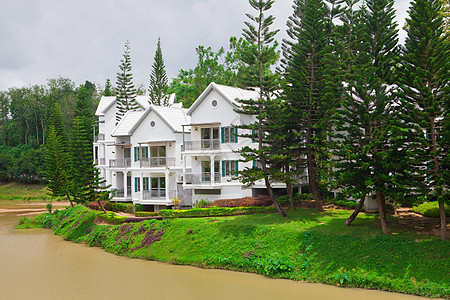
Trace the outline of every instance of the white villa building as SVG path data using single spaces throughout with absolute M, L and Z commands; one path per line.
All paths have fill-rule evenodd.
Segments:
M 181 103 L 175 103 L 172 96 L 169 106 L 160 106 L 150 105 L 148 96 L 137 96 L 140 110 L 126 113 L 120 122 L 116 124 L 116 97 L 102 97 L 95 114 L 99 119 L 99 135 L 94 144 L 95 159 L 103 177 L 114 192 L 112 201 L 124 201 L 153 206 L 155 212 L 172 204 L 175 197 L 179 198 L 182 206 L 191 206 L 201 199 L 213 200 L 238 198 L 267 193 L 262 181 L 248 187 L 233 178 L 233 173 L 246 167 L 253 167 L 251 162 L 245 163 L 239 162 L 240 156 L 236 151 L 244 146 L 257 147 L 251 139 L 238 136 L 236 125 L 249 124 L 255 122 L 255 117 L 240 114 L 235 111 L 239 106 L 237 99 L 256 99 L 259 92 L 220 85 L 211 83 L 188 110 L 181 107 Z M 273 183 L 274 189 L 284 189 L 286 185 L 279 183 Z

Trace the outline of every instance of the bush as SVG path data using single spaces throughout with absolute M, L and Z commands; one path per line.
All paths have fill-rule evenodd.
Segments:
M 208 201 L 208 199 L 202 199 L 200 200 L 194 204 L 194 207 L 197 208 L 206 208 L 210 206 L 211 202 Z
M 134 205 L 131 203 L 122 203 L 106 202 L 105 205 L 104 204 L 106 210 L 111 211 L 118 212 L 122 212 L 132 214 L 134 213 Z
M 117 215 L 113 212 L 112 211 L 108 211 L 106 214 L 103 212 L 99 212 L 97 215 L 97 217 L 105 219 L 108 223 L 115 224 L 121 224 L 125 222 L 126 217 Z
M 439 217 L 440 215 L 438 201 L 433 201 L 435 202 L 427 202 L 419 205 L 412 208 L 413 212 L 420 214 L 427 217 Z M 446 205 L 445 206 L 445 212 L 447 217 L 450 216 L 450 206 Z
M 303 200 L 311 200 L 313 199 L 312 194 L 305 194 L 295 193 L 293 196 L 293 198 L 294 204 L 298 204 Z M 290 205 L 290 202 L 289 195 L 284 195 L 282 196 L 281 196 L 277 199 L 280 204 L 280 205 L 285 206 Z
M 350 200 L 344 200 L 336 199 L 330 198 L 332 199 L 328 199 L 328 203 L 332 204 L 346 208 L 351 209 L 355 209 L 358 204 L 356 201 Z
M 224 207 L 250 207 L 271 206 L 272 202 L 268 196 L 260 195 L 261 196 L 253 197 L 246 197 L 234 199 L 221 199 L 210 203 L 209 206 Z
M 156 212 L 139 211 L 136 211 L 135 214 L 136 217 L 148 217 L 157 216 L 160 215 Z
M 221 207 L 199 208 L 195 208 L 187 210 L 169 210 L 165 209 L 159 211 L 159 215 L 165 218 L 178 218 L 201 217 L 228 216 L 239 215 L 255 214 L 260 213 L 274 213 L 277 211 L 275 207 L 271 206 L 264 207 Z

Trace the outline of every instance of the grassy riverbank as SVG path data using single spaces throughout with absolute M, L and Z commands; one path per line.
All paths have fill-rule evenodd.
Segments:
M 35 200 L 39 201 L 56 200 L 56 198 L 50 196 L 47 189 L 45 185 L 31 184 L 24 184 L 13 182 L 8 183 L 0 182 L 0 200 L 16 200 L 35 201 Z
M 253 272 L 276 278 L 284 278 L 344 286 L 378 289 L 434 297 L 448 297 L 450 290 L 450 279 L 447 274 L 450 269 L 450 243 L 422 235 L 415 235 L 398 230 L 394 227 L 391 234 L 386 236 L 379 233 L 376 215 L 361 215 L 350 228 L 342 225 L 348 215 L 347 211 L 330 210 L 320 213 L 306 209 L 298 209 L 294 212 L 289 212 L 289 219 L 284 219 L 276 214 L 239 216 L 215 218 L 174 219 L 161 221 L 151 220 L 135 224 L 97 226 L 93 223 L 98 213 L 82 207 L 77 207 L 61 211 L 51 216 L 46 214 L 35 219 L 21 220 L 20 228 L 40 226 L 52 228 L 55 233 L 71 241 L 85 243 L 90 246 L 97 246 L 116 254 L 179 264 Z

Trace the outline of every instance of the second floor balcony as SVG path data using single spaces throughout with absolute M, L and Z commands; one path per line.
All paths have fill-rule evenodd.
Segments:
M 220 143 L 219 139 L 202 139 L 204 140 L 196 141 L 186 141 L 185 144 L 185 150 L 191 150 L 195 151 L 202 150 L 219 150 L 220 148 Z
M 141 168 L 146 167 L 164 167 L 175 166 L 175 157 L 152 157 L 150 158 L 142 158 L 140 161 L 140 166 Z
M 131 158 L 128 158 L 124 159 L 110 159 L 109 162 L 109 167 L 112 168 L 124 168 L 131 167 Z
M 186 184 L 211 184 L 211 177 L 212 177 L 210 172 L 206 172 L 199 174 L 191 173 L 187 173 L 185 176 L 185 180 Z M 216 172 L 214 174 L 214 183 L 219 183 L 221 182 L 221 178 L 220 173 Z

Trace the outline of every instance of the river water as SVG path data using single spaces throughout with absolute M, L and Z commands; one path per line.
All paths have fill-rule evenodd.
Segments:
M 347 289 L 319 284 L 311 284 L 286 280 L 276 280 L 253 274 L 218 270 L 203 269 L 186 266 L 180 266 L 122 257 L 107 253 L 100 249 L 65 241 L 48 230 L 43 229 L 21 230 L 14 229 L 19 217 L 16 215 L 45 207 L 36 205 L 15 204 L 0 202 L 0 299 L 153 299 L 324 299 L 342 300 L 357 299 L 387 299 L 391 300 L 424 299 L 400 294 L 358 289 Z

